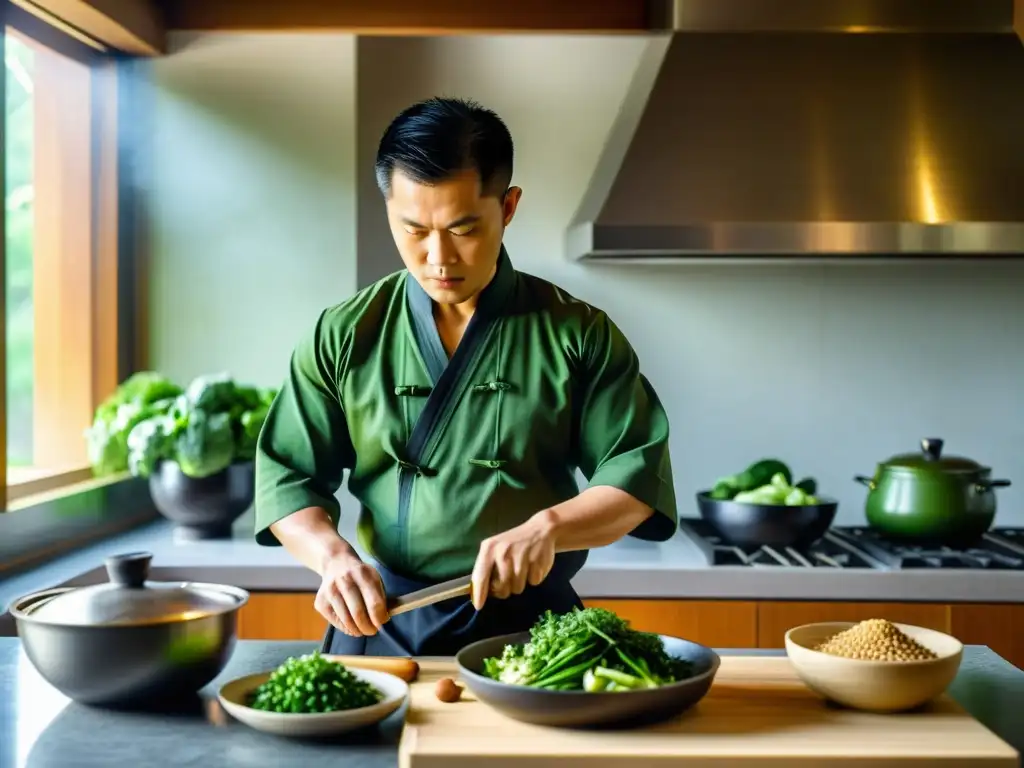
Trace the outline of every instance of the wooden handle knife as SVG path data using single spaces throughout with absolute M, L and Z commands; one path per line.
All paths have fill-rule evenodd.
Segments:
M 469 575 L 451 580 L 407 594 L 388 599 L 387 603 L 389 614 L 393 616 L 449 599 L 469 595 L 472 589 L 472 583 Z

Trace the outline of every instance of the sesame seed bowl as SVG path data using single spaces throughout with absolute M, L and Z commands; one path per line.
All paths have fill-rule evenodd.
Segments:
M 928 703 L 945 692 L 958 672 L 963 652 L 963 643 L 949 635 L 927 628 L 873 619 L 861 622 L 832 622 L 808 624 L 789 629 L 784 638 L 787 655 L 797 674 L 807 687 L 829 701 L 855 709 L 884 713 L 906 711 Z

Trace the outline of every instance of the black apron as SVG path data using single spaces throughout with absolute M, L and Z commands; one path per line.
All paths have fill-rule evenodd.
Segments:
M 584 606 L 570 583 L 571 578 L 580 570 L 587 557 L 586 551 L 559 553 L 547 578 L 538 586 L 527 586 L 522 594 L 502 599 L 489 596 L 482 610 L 477 613 L 469 597 L 455 598 L 402 613 L 390 619 L 375 636 L 363 637 L 350 637 L 330 624 L 321 645 L 322 653 L 343 655 L 392 656 L 453 656 L 465 646 L 476 641 L 500 635 L 527 631 L 548 609 L 559 615 Z M 433 584 L 408 579 L 375 562 L 387 596 L 398 596 L 429 587 Z

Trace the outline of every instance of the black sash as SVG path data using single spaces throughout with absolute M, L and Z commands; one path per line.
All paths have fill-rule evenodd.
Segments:
M 350 637 L 330 625 L 320 647 L 323 653 L 344 655 L 393 656 L 453 656 L 463 647 L 475 641 L 499 635 L 526 631 L 548 610 L 561 615 L 583 605 L 569 580 L 579 571 L 586 559 L 586 551 L 559 554 L 549 576 L 538 586 L 528 586 L 522 594 L 499 600 L 491 595 L 480 612 L 476 611 L 468 597 L 456 598 L 409 611 L 394 617 L 386 623 L 378 634 L 368 637 Z M 376 562 L 387 596 L 400 596 L 432 585 L 400 576 Z

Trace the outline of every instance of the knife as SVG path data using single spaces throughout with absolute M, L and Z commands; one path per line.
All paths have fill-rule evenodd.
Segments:
M 457 597 L 469 595 L 472 589 L 471 576 L 464 576 L 444 582 L 400 596 L 388 598 L 387 605 L 390 616 L 395 616 L 419 608 Z

